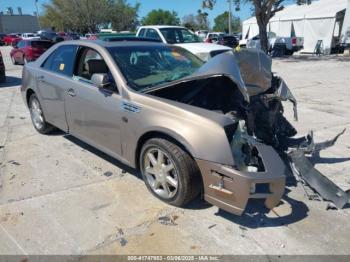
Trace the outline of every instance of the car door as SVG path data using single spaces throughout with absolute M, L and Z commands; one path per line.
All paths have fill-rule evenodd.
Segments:
M 22 49 L 24 48 L 25 44 L 25 42 L 23 41 L 19 41 L 14 48 L 14 52 L 13 56 L 16 62 L 21 63 L 22 63 L 23 53 Z
M 64 131 L 68 131 L 68 127 L 65 112 L 65 98 L 66 94 L 72 87 L 73 80 L 72 82 L 73 71 L 76 53 L 78 46 L 74 45 L 63 45 L 54 50 L 43 63 L 40 68 L 37 75 L 37 85 L 41 102 L 46 120 L 50 123 Z
M 66 111 L 68 124 L 70 133 L 107 153 L 117 157 L 121 157 L 121 114 L 120 110 L 121 104 L 121 98 L 118 92 L 116 84 L 110 71 L 102 56 L 94 49 L 87 47 L 81 47 L 78 53 L 76 67 L 74 73 L 74 82 L 66 97 Z M 110 82 L 110 86 L 103 88 L 98 88 L 92 83 L 91 78 L 93 74 L 106 74 Z

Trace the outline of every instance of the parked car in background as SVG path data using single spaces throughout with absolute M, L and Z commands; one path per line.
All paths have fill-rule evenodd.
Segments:
M 141 37 L 150 38 L 162 41 L 163 43 L 172 44 L 179 46 L 189 51 L 194 54 L 200 58 L 204 61 L 206 61 L 215 56 L 224 52 L 232 51 L 232 49 L 221 45 L 204 43 L 198 36 L 191 31 L 184 27 L 178 26 L 167 26 L 165 25 L 161 26 L 153 25 L 148 26 L 141 26 L 138 30 L 136 34 L 137 37 Z
M 65 41 L 68 40 L 73 40 L 73 38 L 68 34 L 62 31 L 57 33 L 58 36 L 63 38 Z
M 6 81 L 5 69 L 5 65 L 4 64 L 2 54 L 0 50 L 0 83 L 2 83 Z
M 0 46 L 1 46 L 5 45 L 4 38 L 6 35 L 7 34 L 1 33 L 0 34 Z
M 268 49 L 270 52 L 274 49 L 276 48 L 280 49 L 284 49 L 285 54 L 288 55 L 293 55 L 293 53 L 299 51 L 303 49 L 304 39 L 303 37 L 279 37 L 273 32 L 268 32 Z M 261 36 L 257 35 L 256 36 L 252 38 L 247 40 L 246 47 L 249 48 L 255 48 L 260 49 L 261 47 L 260 41 L 260 37 Z
M 41 37 L 33 33 L 22 33 L 21 38 L 24 40 L 31 40 L 29 39 L 39 40 L 40 38 Z
M 90 33 L 86 34 L 85 35 L 85 36 L 80 39 L 94 40 L 98 39 L 98 34 Z
M 210 34 L 209 32 L 204 40 L 204 42 L 209 43 L 219 44 L 220 38 L 225 35 L 227 35 L 223 32 L 210 32 Z
M 46 31 L 42 31 L 40 34 L 40 39 L 42 40 L 46 40 L 51 41 L 55 43 L 59 42 L 64 41 L 64 38 L 58 35 L 57 33 L 53 32 Z
M 209 31 L 207 30 L 200 30 L 195 32 L 197 36 L 198 36 L 203 39 L 205 39 Z
M 68 33 L 68 36 L 73 40 L 79 40 L 80 38 L 80 34 L 76 33 Z
M 229 47 L 233 48 L 237 47 L 239 43 L 237 39 L 234 35 L 225 35 L 221 37 L 220 36 L 219 44 Z
M 21 40 L 21 34 L 15 33 L 11 34 L 9 34 L 4 37 L 3 40 L 5 44 L 5 45 L 9 45 L 13 46 L 14 45 L 19 41 Z
M 22 40 L 18 42 L 16 46 L 11 50 L 10 56 L 13 63 L 14 64 L 25 64 L 31 61 L 34 61 L 39 57 L 48 49 L 53 45 L 52 41 L 44 40 L 35 40 L 31 39 L 33 40 Z

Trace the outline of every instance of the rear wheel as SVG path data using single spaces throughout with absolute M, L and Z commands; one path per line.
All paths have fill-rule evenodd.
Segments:
M 200 193 L 201 185 L 200 173 L 195 162 L 185 151 L 175 144 L 160 138 L 155 138 L 147 141 L 141 150 L 140 161 L 141 172 L 145 183 L 150 192 L 155 196 L 165 202 L 177 206 L 183 206 L 192 200 Z
M 55 127 L 48 123 L 46 121 L 44 117 L 42 109 L 39 101 L 36 95 L 32 94 L 30 97 L 29 102 L 29 108 L 32 122 L 34 127 L 39 133 L 43 134 L 47 134 L 51 132 L 55 129 Z

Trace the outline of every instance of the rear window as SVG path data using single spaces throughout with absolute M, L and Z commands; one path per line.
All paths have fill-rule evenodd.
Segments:
M 31 44 L 32 47 L 37 48 L 42 48 L 47 49 L 51 47 L 52 45 L 52 43 L 44 41 L 32 41 Z

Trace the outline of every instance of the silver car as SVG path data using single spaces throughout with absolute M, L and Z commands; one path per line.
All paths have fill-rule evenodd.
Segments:
M 263 198 L 267 207 L 272 208 L 279 202 L 284 190 L 286 169 L 275 149 L 250 135 L 245 124 L 244 110 L 249 103 L 250 95 L 241 75 L 232 53 L 219 55 L 205 64 L 198 58 L 182 48 L 158 43 L 135 41 L 66 41 L 55 45 L 46 52 L 36 61 L 24 66 L 21 91 L 25 102 L 29 108 L 34 127 L 38 132 L 46 134 L 58 128 L 80 139 L 132 167 L 140 169 L 147 187 L 153 195 L 172 205 L 183 206 L 201 193 L 207 201 L 235 214 L 242 214 L 250 198 Z

